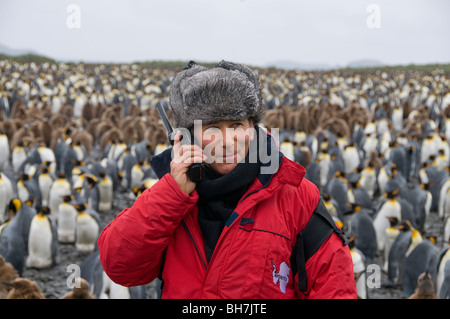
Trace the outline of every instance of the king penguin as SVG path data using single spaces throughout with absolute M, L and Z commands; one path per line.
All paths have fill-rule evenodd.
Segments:
M 367 155 L 376 150 L 377 150 L 378 140 L 375 133 L 365 133 L 362 145 L 362 148 L 366 155 Z
M 364 255 L 366 259 L 367 263 L 371 264 L 377 253 L 377 247 L 376 234 L 375 230 L 373 226 L 373 222 L 372 218 L 368 215 L 368 210 L 363 208 L 358 204 L 351 204 L 352 210 L 352 214 L 350 220 L 348 224 L 349 235 L 355 238 L 355 247 L 359 249 Z
M 369 161 L 363 169 L 361 170 L 360 175 L 359 183 L 366 191 L 370 199 L 370 200 L 374 200 L 374 196 L 376 191 L 377 183 L 377 175 L 372 161 Z
M 432 166 L 429 162 L 425 163 L 423 168 L 420 169 L 419 173 L 421 180 L 420 182 L 424 184 L 428 184 L 428 191 L 430 191 L 432 198 L 431 211 L 438 211 L 439 207 L 439 203 L 440 193 L 446 181 L 449 177 L 448 169 L 443 171 L 439 171 L 436 167 Z
M 3 170 L 9 167 L 10 149 L 8 136 L 3 132 L 1 132 L 0 135 L 0 170 Z
M 436 147 L 435 143 L 433 139 L 433 135 L 430 134 L 426 136 L 426 137 L 422 142 L 420 150 L 420 161 L 421 163 L 425 163 L 429 159 L 431 155 L 436 155 Z
M 398 219 L 394 217 L 388 217 L 389 223 L 390 223 L 390 227 L 386 228 L 385 235 L 386 233 L 386 238 L 384 250 L 384 261 L 383 270 L 388 273 L 388 263 L 390 251 L 393 243 L 400 233 L 400 229 L 396 227 L 398 223 Z
M 14 173 L 18 173 L 20 168 L 22 165 L 27 159 L 27 154 L 28 152 L 24 142 L 23 141 L 19 141 L 19 142 L 13 149 L 11 156 L 11 162 Z
M 312 182 L 319 190 L 321 189 L 320 180 L 321 170 L 320 166 L 319 159 L 316 159 L 312 161 L 305 167 L 306 169 L 305 178 Z
M 50 215 L 50 211 L 48 207 L 42 207 L 41 209 L 31 221 L 28 243 L 28 255 L 26 261 L 26 266 L 30 268 L 36 268 L 41 269 L 50 267 L 56 263 L 58 243 L 58 238 L 56 225 L 53 219 Z
M 133 188 L 133 193 L 135 197 L 136 198 L 140 196 L 145 190 L 150 188 L 159 180 L 157 179 L 152 178 L 148 178 L 144 180 L 139 187 L 137 187 Z M 325 204 L 326 206 L 326 203 Z
M 97 186 L 98 188 L 98 210 L 100 213 L 109 211 L 112 209 L 114 197 L 113 194 L 113 183 L 111 178 L 107 175 L 106 175 L 105 171 L 101 171 L 100 170 L 99 175 L 100 180 Z
M 365 263 L 366 265 L 365 257 L 363 253 L 359 249 L 355 247 L 354 237 L 350 237 L 349 240 L 350 240 L 349 247 L 353 263 L 353 268 L 355 280 L 357 291 L 357 295 L 358 299 L 367 299 L 367 290 L 365 270 L 366 268 Z
M 325 206 L 330 214 L 333 218 L 338 218 L 339 220 L 339 216 L 341 215 L 339 212 L 339 207 L 338 203 L 331 195 L 327 193 L 323 193 L 322 197 L 323 197 L 324 202 Z
M 389 165 L 383 165 L 379 170 L 377 177 L 377 186 L 379 195 L 384 196 L 382 195 L 386 193 L 386 186 L 389 180 L 392 173 L 390 168 Z
M 6 214 L 10 200 L 13 198 L 14 191 L 13 189 L 13 185 L 10 179 L 2 172 L 0 172 L 0 224 L 6 221 L 6 218 L 7 220 Z
M 144 179 L 145 173 L 142 167 L 143 163 L 143 161 L 141 161 L 134 165 L 133 166 L 131 170 L 130 189 L 133 189 L 134 187 L 138 187 L 139 185 L 142 181 Z
M 444 149 L 439 149 L 438 154 L 438 155 L 434 160 L 432 163 L 432 165 L 436 167 L 439 171 L 443 171 L 449 164 L 449 159 L 448 154 L 446 154 Z
M 6 262 L 9 262 L 16 270 L 21 277 L 23 271 L 25 258 L 27 253 L 25 240 L 22 235 L 24 226 L 21 217 L 16 218 L 20 211 L 21 203 L 19 199 L 15 198 L 10 201 L 8 219 L 4 224 L 3 222 L 0 237 L 0 255 L 4 257 Z
M 57 223 L 58 211 L 59 206 L 63 201 L 63 197 L 72 194 L 72 191 L 70 183 L 65 177 L 65 174 L 62 172 L 60 172 L 57 179 L 53 182 L 50 188 L 49 195 L 49 207 L 54 217 L 53 217 Z
M 19 177 L 17 181 L 17 190 L 18 196 L 22 203 L 29 202 L 38 208 L 42 206 L 42 198 L 38 183 L 38 181 L 27 174 L 19 174 Z
M 364 187 L 362 187 L 359 181 L 360 179 L 360 174 L 356 172 L 353 172 L 347 175 L 348 188 L 347 193 L 347 198 L 350 203 L 356 203 L 364 208 L 372 210 L 372 201 Z
M 292 161 L 296 160 L 295 159 L 294 152 L 294 147 L 293 143 L 288 139 L 290 138 L 285 138 L 285 139 L 280 145 L 280 150 L 284 155 L 285 156 Z
M 58 211 L 58 221 L 57 225 L 58 241 L 62 243 L 75 243 L 76 218 L 79 212 L 77 210 L 71 202 L 73 201 L 74 197 L 71 195 L 63 196 L 63 203 L 59 204 Z
M 87 185 L 85 185 L 84 189 L 84 193 L 85 199 L 89 208 L 95 211 L 98 211 L 99 203 L 99 191 L 98 184 L 99 182 L 98 177 L 92 174 L 86 174 L 86 179 Z
M 406 258 L 423 240 L 423 238 L 421 234 L 418 230 L 414 228 L 409 220 L 406 220 L 403 226 L 407 230 L 411 231 L 411 240 L 407 250 L 405 253 Z
M 389 253 L 388 262 L 388 280 L 392 285 L 397 280 L 401 284 L 403 268 L 406 259 L 416 247 L 422 243 L 423 239 L 419 231 L 413 228 L 410 222 L 408 221 L 401 221 L 396 227 L 401 231 L 396 237 L 392 245 Z
M 161 153 L 167 149 L 169 148 L 169 146 L 165 144 L 161 143 L 160 143 L 156 145 L 154 155 L 157 155 Z
M 406 258 L 403 266 L 402 279 L 402 289 L 403 297 L 406 298 L 413 294 L 420 274 L 424 272 L 429 272 L 434 280 L 436 275 L 436 269 L 438 258 L 438 249 L 430 240 L 426 239 L 414 248 L 414 249 Z
M 403 126 L 403 109 L 401 106 L 396 106 L 392 112 L 391 117 L 391 118 L 394 130 L 398 132 L 399 132 L 402 130 Z
M 338 216 L 341 221 L 344 221 L 344 214 L 348 211 L 349 207 L 347 205 L 348 200 L 347 197 L 347 193 L 348 187 L 346 179 L 342 176 L 341 172 L 338 171 L 331 179 L 328 184 L 323 193 L 328 193 L 331 197 L 337 201 L 339 209 L 338 213 L 341 214 Z
M 414 187 L 406 192 L 406 196 L 405 198 L 412 206 L 414 214 L 415 223 L 420 231 L 424 231 L 426 222 L 429 216 L 431 208 L 432 200 L 432 196 L 428 189 L 428 184 L 423 184 L 419 185 L 415 184 Z
M 376 232 L 378 250 L 381 251 L 384 249 L 385 245 L 386 235 L 385 231 L 390 225 L 388 218 L 391 217 L 401 220 L 401 207 L 400 203 L 396 199 L 397 195 L 400 190 L 392 185 L 392 188 L 386 189 L 386 200 L 382 202 L 379 208 L 373 221 L 374 228 Z
M 122 179 L 121 186 L 126 189 L 131 189 L 131 172 L 134 165 L 138 164 L 138 161 L 135 155 L 128 149 L 124 151 L 125 154 L 118 163 L 118 168 L 120 173 L 122 173 L 122 177 L 126 177 Z
M 50 173 L 50 168 L 47 166 L 44 166 L 40 167 L 41 172 L 38 177 L 38 183 L 42 199 L 42 206 L 49 206 L 49 197 L 51 185 L 52 185 L 55 179 L 54 175 Z
M 346 146 L 343 152 L 343 156 L 345 168 L 345 173 L 348 174 L 352 172 L 357 168 L 359 167 L 361 160 L 361 156 L 357 147 L 356 144 L 351 144 L 347 146 Z
M 44 143 L 40 143 L 42 144 L 37 148 L 37 150 L 40 156 L 42 164 L 43 163 L 47 163 L 47 164 L 53 172 L 54 171 L 56 170 L 56 159 L 54 151 L 49 147 L 47 147 Z
M 91 252 L 95 249 L 100 230 L 99 225 L 99 219 L 98 215 L 95 211 L 86 209 L 88 208 L 87 204 L 80 203 L 75 206 L 78 212 L 76 219 L 76 237 L 75 246 L 77 251 L 82 252 Z
M 388 277 L 384 286 L 388 287 L 388 288 L 396 286 L 399 282 L 401 277 L 402 268 L 405 258 L 405 254 L 409 247 L 411 240 L 412 232 L 405 229 L 403 222 L 394 227 L 400 231 L 391 246 L 388 257 L 388 269 L 387 273 Z

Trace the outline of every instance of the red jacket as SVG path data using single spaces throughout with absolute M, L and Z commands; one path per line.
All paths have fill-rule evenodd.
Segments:
M 103 230 L 98 241 L 101 262 L 105 271 L 114 282 L 126 286 L 135 286 L 149 283 L 158 276 L 163 265 L 162 277 L 164 283 L 162 298 L 218 298 L 241 299 L 259 298 L 263 299 L 280 298 L 356 298 L 352 259 L 348 247 L 343 245 L 338 235 L 334 232 L 306 263 L 307 281 L 307 291 L 301 292 L 296 289 L 297 278 L 293 278 L 290 263 L 291 252 L 296 242 L 297 235 L 307 223 L 318 203 L 320 197 L 318 189 L 309 181 L 304 179 L 305 169 L 283 156 L 278 171 L 272 175 L 260 175 L 255 179 L 229 219 L 217 243 L 209 264 L 206 263 L 201 230 L 198 221 L 197 192 L 193 191 L 190 195 L 184 194 L 168 172 L 154 185 L 142 193 L 131 207 L 124 210 Z

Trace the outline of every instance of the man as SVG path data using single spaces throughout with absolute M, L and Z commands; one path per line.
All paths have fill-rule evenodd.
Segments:
M 105 271 L 112 280 L 124 286 L 146 285 L 160 275 L 163 282 L 162 298 L 356 298 L 352 261 L 343 232 L 332 222 L 326 225 L 321 218 L 320 228 L 306 227 L 314 212 L 324 212 L 318 189 L 304 177 L 305 169 L 286 158 L 279 151 L 273 137 L 258 126 L 264 114 L 257 77 L 247 66 L 224 61 L 211 69 L 192 63 L 175 77 L 170 89 L 170 105 L 173 111 L 173 122 L 176 127 L 189 129 L 197 142 L 193 145 L 181 145 L 181 131 L 175 136 L 174 147 L 152 158 L 151 165 L 160 180 L 140 196 L 131 207 L 123 210 L 103 231 L 98 241 L 101 261 Z M 186 174 L 191 163 L 205 163 L 202 181 L 193 182 Z

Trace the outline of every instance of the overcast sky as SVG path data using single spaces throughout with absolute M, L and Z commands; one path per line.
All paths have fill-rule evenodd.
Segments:
M 14 49 L 30 49 L 58 60 L 96 62 L 128 62 L 148 60 L 179 60 L 216 61 L 223 59 L 263 66 L 274 61 L 286 60 L 306 64 L 345 65 L 352 61 L 364 59 L 378 60 L 386 64 L 433 63 L 450 63 L 450 1 L 446 0 L 269 0 L 86 0 L 0 0 L 0 43 Z M 79 20 L 80 28 L 70 28 L 66 22 L 75 12 L 67 12 L 69 4 L 76 4 L 80 10 Z M 368 9 L 372 3 L 379 7 L 379 20 L 375 20 L 377 12 Z

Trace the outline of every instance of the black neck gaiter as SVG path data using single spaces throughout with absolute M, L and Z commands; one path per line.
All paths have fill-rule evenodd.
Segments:
M 249 163 L 248 156 L 231 171 L 227 175 L 219 176 L 209 168 L 206 168 L 205 176 L 203 180 L 197 184 L 196 189 L 199 195 L 198 206 L 198 216 L 199 224 L 203 234 L 206 258 L 208 263 L 225 224 L 240 200 L 259 173 L 260 167 L 259 158 L 257 163 Z M 258 139 L 256 135 L 253 142 L 257 142 Z

